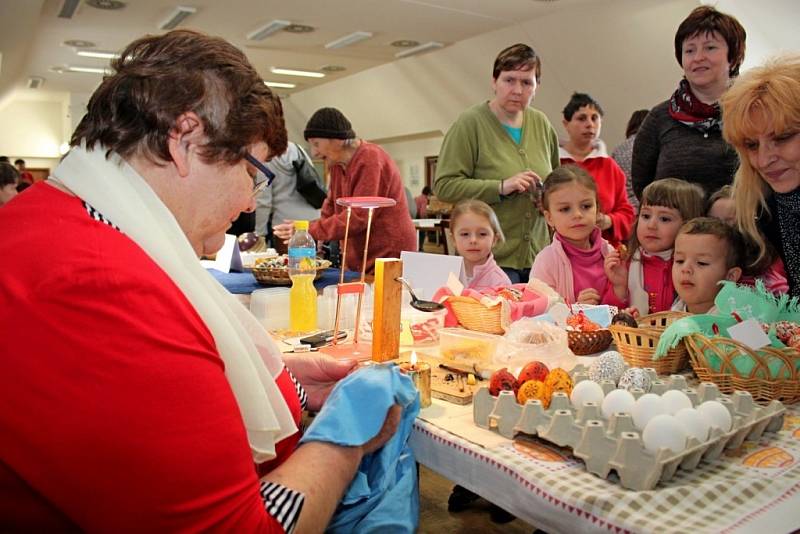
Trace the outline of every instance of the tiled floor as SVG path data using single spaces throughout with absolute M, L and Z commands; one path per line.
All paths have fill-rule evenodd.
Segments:
M 447 509 L 447 502 L 453 486 L 452 482 L 440 476 L 424 466 L 420 466 L 420 524 L 418 532 L 422 534 L 476 533 L 485 534 L 533 534 L 535 528 L 519 519 L 505 524 L 496 524 L 490 521 L 489 512 L 489 503 L 481 498 L 468 509 L 457 513 L 450 513 Z

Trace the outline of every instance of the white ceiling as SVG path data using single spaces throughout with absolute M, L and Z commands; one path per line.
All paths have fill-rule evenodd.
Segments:
M 78 39 L 94 42 L 96 49 L 118 51 L 134 39 L 146 34 L 159 33 L 158 25 L 178 4 L 196 7 L 197 12 L 180 25 L 224 37 L 245 51 L 264 79 L 298 84 L 294 90 L 278 89 L 281 94 L 299 91 L 395 60 L 394 54 L 401 50 L 389 44 L 401 38 L 420 42 L 437 41 L 447 45 L 585 2 L 614 2 L 610 0 L 216 0 L 125 0 L 126 7 L 115 11 L 96 9 L 83 0 L 71 20 L 57 17 L 64 0 L 0 0 L 0 52 L 3 56 L 0 71 L 0 99 L 14 89 L 23 88 L 29 76 L 45 78 L 43 91 L 92 92 L 102 78 L 99 74 L 55 73 L 51 68 L 64 65 L 102 67 L 108 61 L 77 56 L 74 49 L 63 45 L 63 41 Z M 315 27 L 313 33 L 295 34 L 282 31 L 261 41 L 247 41 L 246 34 L 275 18 Z M 328 63 L 344 66 L 347 70 L 318 79 L 271 74 L 270 65 L 316 71 Z M 324 44 L 356 31 L 372 32 L 373 38 L 338 50 L 326 50 Z

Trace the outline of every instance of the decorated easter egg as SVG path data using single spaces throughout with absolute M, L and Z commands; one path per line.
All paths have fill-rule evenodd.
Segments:
M 550 396 L 555 392 L 560 391 L 566 393 L 568 396 L 571 392 L 573 387 L 573 380 L 565 370 L 560 368 L 555 368 L 550 372 L 545 380 L 546 387 Z
M 516 392 L 518 385 L 515 377 L 505 368 L 503 368 L 493 372 L 490 378 L 489 391 L 492 396 L 497 396 L 501 391 L 506 390 Z
M 613 351 L 608 351 L 597 358 L 591 365 L 589 369 L 589 378 L 596 382 L 600 382 L 604 380 L 611 380 L 616 385 L 625 370 L 625 363 L 620 353 Z
M 596 402 L 599 406 L 603 401 L 605 396 L 602 387 L 596 382 L 589 380 L 582 380 L 573 387 L 570 397 L 573 406 L 577 409 L 581 408 L 586 402 Z
M 532 361 L 523 367 L 518 377 L 518 382 L 521 384 L 529 380 L 535 380 L 544 382 L 549 372 L 549 368 L 543 363 L 539 361 Z
M 693 437 L 701 442 L 705 442 L 708 438 L 710 426 L 703 416 L 695 408 L 684 408 L 675 413 L 675 418 L 683 425 L 684 429 L 689 437 Z
M 692 408 L 692 404 L 691 401 L 687 395 L 681 391 L 677 390 L 667 390 L 662 396 L 662 398 L 665 402 L 667 406 L 667 411 L 670 415 L 674 415 L 679 411 L 686 408 Z
M 648 422 L 657 415 L 667 415 L 667 407 L 666 403 L 661 396 L 652 393 L 648 393 L 639 398 L 633 408 L 632 413 L 634 425 L 641 431 L 646 427 Z
M 537 380 L 528 380 L 521 385 L 517 393 L 517 400 L 519 404 L 524 404 L 529 400 L 540 400 L 546 409 L 549 405 L 550 399 L 544 382 Z
M 624 413 L 631 414 L 633 410 L 636 400 L 629 391 L 622 389 L 617 389 L 608 393 L 602 401 L 601 410 L 605 418 L 609 419 L 614 413 Z
M 686 449 L 687 435 L 683 426 L 674 416 L 666 414 L 655 415 L 647 424 L 642 434 L 642 439 L 647 450 L 655 454 L 662 448 L 666 448 L 675 453 L 681 453 Z
M 749 466 L 759 468 L 770 468 L 770 469 L 786 467 L 790 466 L 794 461 L 793 456 L 786 451 L 776 447 L 771 447 L 757 451 L 750 455 L 743 460 L 743 464 Z
M 640 368 L 628 368 L 622 375 L 619 380 L 618 385 L 619 388 L 627 390 L 633 388 L 637 388 L 642 390 L 646 393 L 649 391 L 652 383 L 650 377 L 644 369 Z
M 732 423 L 732 418 L 730 413 L 726 407 L 722 404 L 720 402 L 711 400 L 703 403 L 698 406 L 697 409 L 703 417 L 709 424 L 713 428 L 718 428 L 725 432 L 731 431 Z

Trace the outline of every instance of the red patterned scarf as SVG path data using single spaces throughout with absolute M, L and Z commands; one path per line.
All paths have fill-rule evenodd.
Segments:
M 722 121 L 721 116 L 720 107 L 718 103 L 711 105 L 706 104 L 700 101 L 693 93 L 687 80 L 685 78 L 681 80 L 678 88 L 670 98 L 669 113 L 673 119 L 695 129 L 705 133 L 715 130 L 721 130 Z

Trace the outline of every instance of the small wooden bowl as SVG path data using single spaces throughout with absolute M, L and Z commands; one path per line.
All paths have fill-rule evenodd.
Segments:
M 607 349 L 610 345 L 613 339 L 610 330 L 606 329 L 591 331 L 568 331 L 568 344 L 573 353 L 577 355 L 590 355 Z

